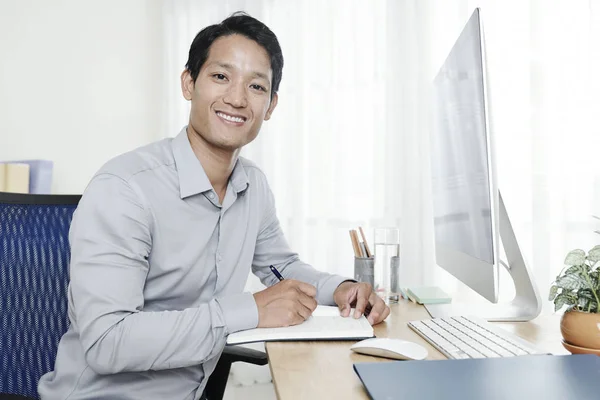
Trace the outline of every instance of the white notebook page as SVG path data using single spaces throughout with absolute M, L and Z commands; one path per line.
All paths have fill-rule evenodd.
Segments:
M 352 318 L 354 310 L 352 310 L 351 316 L 345 318 L 341 316 L 338 308 L 331 306 L 317 306 L 311 317 L 301 324 L 287 327 L 271 328 L 257 328 L 238 332 L 228 335 L 227 344 L 236 344 L 263 341 L 292 340 L 313 340 L 336 339 L 357 339 L 373 337 L 374 335 L 372 327 L 364 315 L 357 319 Z

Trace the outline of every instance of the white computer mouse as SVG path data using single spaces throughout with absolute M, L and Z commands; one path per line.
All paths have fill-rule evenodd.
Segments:
M 391 338 L 372 338 L 358 342 L 351 346 L 351 350 L 358 353 L 401 360 L 422 360 L 426 358 L 428 354 L 427 350 L 422 346 L 416 343 L 404 340 Z

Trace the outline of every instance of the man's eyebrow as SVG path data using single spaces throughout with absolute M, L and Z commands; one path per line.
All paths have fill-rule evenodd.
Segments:
M 263 73 L 256 71 L 254 71 L 252 76 L 263 79 L 267 81 L 269 81 L 269 79 L 267 75 Z
M 225 69 L 230 71 L 235 69 L 233 65 L 229 64 L 230 63 L 215 62 L 210 64 L 214 64 L 217 66 Z M 253 71 L 251 76 L 263 79 L 269 82 L 269 78 L 267 74 L 257 71 Z
M 234 68 L 231 64 L 219 62 L 214 62 L 210 64 L 214 64 L 219 67 L 229 70 L 233 70 Z

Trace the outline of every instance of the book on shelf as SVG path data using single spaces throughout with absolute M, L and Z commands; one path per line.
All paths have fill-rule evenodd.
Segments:
M 36 194 L 50 194 L 51 192 L 53 169 L 53 162 L 49 160 L 37 159 L 31 159 L 27 160 L 18 160 L 12 162 L 23 164 L 28 164 L 30 168 L 29 193 Z
M 8 162 L 10 163 L 0 163 L 0 175 L 2 176 L 0 179 L 0 191 L 4 192 L 19 193 L 29 193 L 30 173 L 30 168 L 29 164 Z
M 0 191 L 9 192 L 40 194 L 50 194 L 51 192 L 53 169 L 53 162 L 49 160 L 34 159 L 28 160 L 17 160 L 0 162 Z
M 6 164 L 2 163 L 0 163 L 0 192 L 4 192 L 6 187 Z

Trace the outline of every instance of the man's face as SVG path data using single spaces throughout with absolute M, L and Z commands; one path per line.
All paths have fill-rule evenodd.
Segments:
M 189 72 L 184 71 L 181 78 L 184 97 L 191 102 L 190 126 L 208 144 L 221 150 L 234 151 L 255 140 L 264 119 L 268 120 L 277 103 L 277 94 L 271 99 L 272 72 L 269 58 L 265 49 L 255 42 L 241 35 L 235 34 L 221 37 L 214 41 L 209 51 L 209 56 L 199 72 L 196 82 L 193 82 Z

